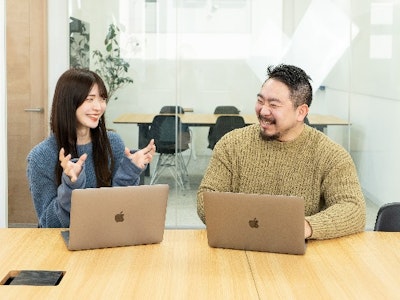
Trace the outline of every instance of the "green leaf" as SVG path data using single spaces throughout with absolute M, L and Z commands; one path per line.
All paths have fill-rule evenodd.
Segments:
M 120 29 L 114 24 L 110 24 L 104 42 L 106 54 L 105 56 L 100 50 L 93 50 L 92 56 L 94 59 L 94 65 L 97 66 L 96 71 L 102 78 L 107 86 L 108 89 L 109 99 L 111 99 L 117 90 L 123 87 L 129 83 L 133 83 L 133 81 L 130 77 L 126 76 L 130 66 L 128 62 L 123 59 L 120 55 L 121 51 L 118 40 L 118 36 Z M 114 97 L 115 101 L 118 97 Z

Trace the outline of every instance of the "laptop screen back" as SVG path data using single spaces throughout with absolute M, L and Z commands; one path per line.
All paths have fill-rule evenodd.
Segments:
M 280 253 L 297 254 L 305 254 L 304 225 L 304 200 L 300 197 L 236 193 L 222 192 L 204 192 L 203 194 L 205 213 L 208 242 L 211 247 L 227 248 L 260 251 Z
M 158 185 L 148 185 L 121 187 L 114 187 L 79 189 L 73 190 L 71 198 L 71 207 L 68 249 L 74 250 L 134 245 L 158 243 L 162 241 L 165 225 L 165 220 L 166 210 L 169 188 L 165 183 Z

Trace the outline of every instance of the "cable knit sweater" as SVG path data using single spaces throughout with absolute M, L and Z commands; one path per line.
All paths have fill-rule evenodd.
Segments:
M 77 146 L 78 155 L 88 154 L 82 170 L 76 182 L 71 182 L 70 178 L 63 173 L 61 181 L 61 185 L 57 186 L 55 176 L 55 167 L 59 162 L 59 154 L 55 137 L 51 135 L 32 149 L 27 158 L 27 175 L 31 194 L 33 199 L 34 205 L 39 221 L 39 227 L 69 227 L 70 221 L 71 194 L 73 189 L 92 188 L 97 187 L 97 183 L 95 173 L 93 160 L 92 143 Z M 112 186 L 123 186 L 138 185 L 142 170 L 130 161 L 124 154 L 125 145 L 119 135 L 110 131 L 108 135 L 111 145 L 114 157 L 115 165 L 113 172 L 112 181 Z
M 366 221 L 365 202 L 358 179 L 355 166 L 348 152 L 342 147 L 331 140 L 324 134 L 306 125 L 298 138 L 290 142 L 268 141 L 262 140 L 259 133 L 259 125 L 255 124 L 228 133 L 219 141 L 214 149 L 212 157 L 200 186 L 197 196 L 199 217 L 205 223 L 204 207 L 202 195 L 202 191 L 227 191 L 232 192 L 302 196 L 305 201 L 305 215 L 312 228 L 312 239 L 327 239 L 352 234 L 364 230 Z

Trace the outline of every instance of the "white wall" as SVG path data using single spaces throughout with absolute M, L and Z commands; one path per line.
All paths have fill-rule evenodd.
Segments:
M 6 90 L 6 57 L 5 34 L 5 0 L 0 0 L 0 20 L 2 20 L 0 26 L 0 144 L 2 145 L 0 149 L 0 228 L 4 228 L 8 226 L 8 183 L 7 160 L 7 113 Z
M 400 192 L 400 187 L 398 177 L 400 170 L 400 135 L 400 83 L 400 37 L 398 29 L 400 28 L 400 1 L 375 1 L 353 0 L 351 4 L 351 18 L 360 30 L 353 42 L 351 49 L 334 68 L 326 81 L 326 96 L 329 100 L 331 111 L 339 102 L 348 100 L 348 107 L 349 119 L 352 124 L 350 128 L 350 144 L 351 154 L 356 164 L 365 196 L 379 205 L 400 200 L 396 197 Z
M 54 91 L 57 81 L 61 74 L 69 68 L 69 25 L 68 4 L 68 0 L 48 0 L 48 74 L 48 111 L 51 112 L 51 105 Z

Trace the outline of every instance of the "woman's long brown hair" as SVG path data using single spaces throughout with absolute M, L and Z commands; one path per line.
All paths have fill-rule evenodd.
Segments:
M 51 130 L 56 139 L 58 147 L 58 151 L 64 147 L 66 155 L 70 153 L 72 158 L 78 158 L 77 147 L 77 127 L 76 110 L 85 100 L 94 84 L 98 85 L 100 96 L 107 100 L 107 90 L 102 79 L 95 73 L 86 69 L 76 69 L 75 68 L 66 71 L 62 74 L 57 83 L 53 99 L 50 121 Z M 103 114 L 99 121 L 99 125 L 95 128 L 90 130 L 93 150 L 93 160 L 97 182 L 97 187 L 111 186 L 112 172 L 114 165 L 112 150 L 105 125 L 105 118 Z M 55 169 L 55 173 L 57 185 L 61 185 L 61 178 L 63 170 L 59 162 L 58 162 Z

